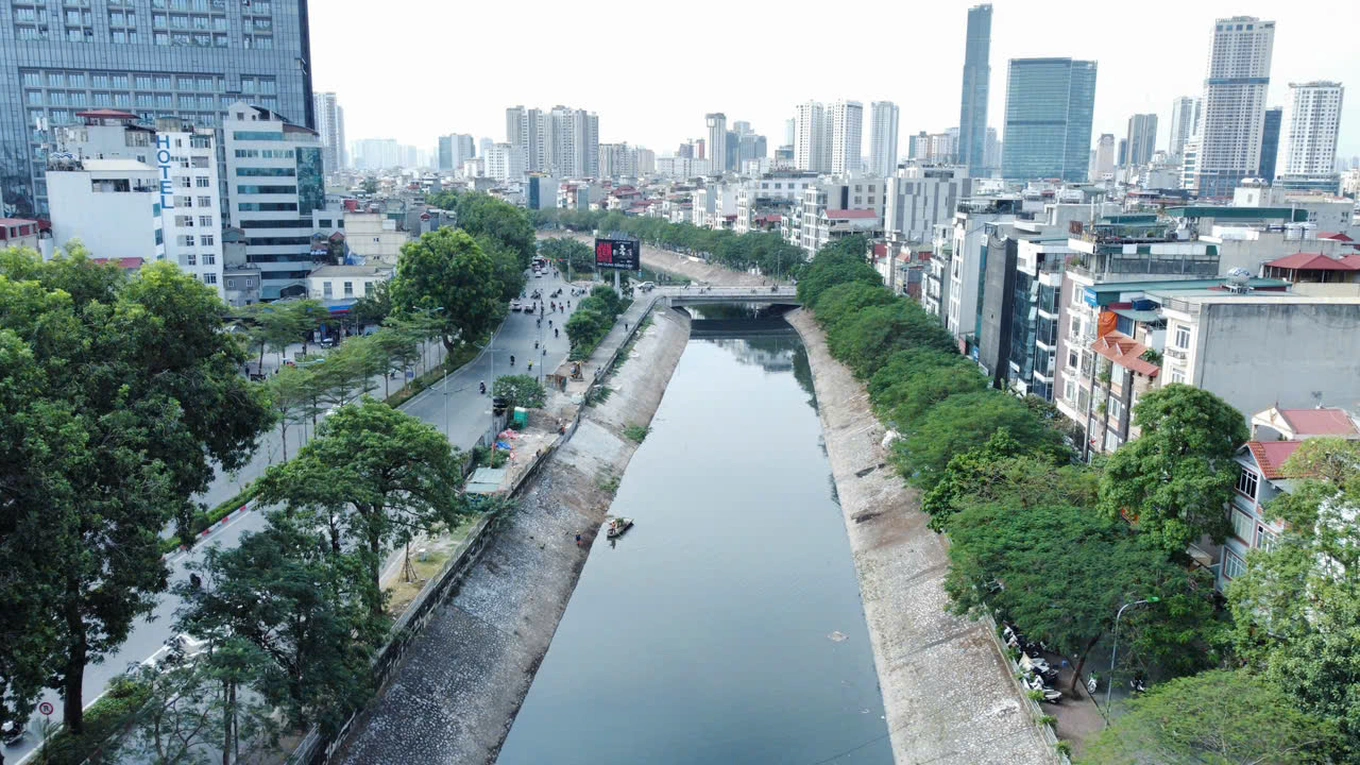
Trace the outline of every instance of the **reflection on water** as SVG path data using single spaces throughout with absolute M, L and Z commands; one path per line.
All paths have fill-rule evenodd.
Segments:
M 888 763 L 892 761 L 874 667 L 841 513 L 825 492 L 829 469 L 821 443 L 806 355 L 795 333 L 691 341 L 680 361 L 649 435 L 623 477 L 612 511 L 634 518 L 637 524 L 612 546 L 598 539 L 574 596 L 498 761 L 505 765 L 597 763 L 791 763 Z

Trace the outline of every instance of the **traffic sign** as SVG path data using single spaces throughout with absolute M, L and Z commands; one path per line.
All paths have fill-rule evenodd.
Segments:
M 39 704 L 38 711 L 45 716 L 49 716 L 53 714 L 55 710 L 53 705 L 49 702 L 44 701 Z

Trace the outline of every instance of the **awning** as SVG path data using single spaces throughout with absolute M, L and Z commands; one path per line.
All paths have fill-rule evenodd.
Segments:
M 1094 352 L 1128 370 L 1149 377 L 1155 377 L 1160 371 L 1160 367 L 1142 358 L 1142 354 L 1149 350 L 1146 346 L 1117 332 L 1111 332 L 1094 342 L 1091 347 Z

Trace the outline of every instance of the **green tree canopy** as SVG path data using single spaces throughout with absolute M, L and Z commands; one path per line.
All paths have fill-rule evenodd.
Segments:
M 933 407 L 906 431 L 906 435 L 895 446 L 895 461 L 901 473 L 923 489 L 930 489 L 941 479 L 948 464 L 955 456 L 982 447 L 1003 427 L 1027 454 L 1055 461 L 1067 459 L 1069 451 L 1057 433 L 1033 416 L 1021 401 L 998 391 L 987 390 L 950 396 Z
M 9 251 L 0 257 L 0 334 L 5 332 L 2 350 L 15 364 L 0 370 L 0 384 L 17 403 L 17 413 L 6 420 L 0 443 L 11 443 L 17 462 L 0 465 L 0 560 L 29 577 L 17 613 L 42 620 L 20 632 L 51 636 L 44 655 L 26 652 L 16 674 L 25 693 L 33 691 L 26 681 L 35 666 L 47 672 L 47 682 L 65 695 L 65 722 L 73 732 L 83 729 L 83 674 L 87 665 L 122 644 L 135 620 L 150 611 L 167 584 L 159 534 L 172 520 L 186 526 L 196 509 L 190 498 L 205 489 L 215 470 L 238 469 L 253 452 L 257 435 L 272 423 L 264 390 L 245 381 L 240 372 L 247 353 L 221 325 L 226 309 L 212 290 L 167 263 L 150 264 L 132 278 L 113 267 L 94 264 L 79 247 L 47 264 L 31 253 Z
M 351 311 L 351 315 L 359 324 L 380 324 L 386 320 L 392 311 L 391 288 L 389 282 L 383 281 L 376 284 L 371 292 L 360 297 L 355 303 Z
M 1298 710 L 1287 695 L 1245 670 L 1216 670 L 1172 681 L 1128 702 L 1130 710 L 1090 744 L 1080 762 L 1095 765 L 1250 765 L 1269 763 L 1327 763 L 1339 739 L 1334 725 Z
M 1242 414 L 1211 392 L 1176 383 L 1147 393 L 1134 408 L 1134 424 L 1141 429 L 1140 437 L 1125 444 L 1110 457 L 1101 485 L 1100 507 L 1109 517 L 1132 516 L 1149 541 L 1172 553 L 1178 553 L 1205 534 L 1221 544 L 1230 528 L 1225 508 L 1240 472 L 1232 457 L 1249 436 Z
M 455 524 L 466 508 L 458 492 L 462 482 L 461 466 L 445 435 L 428 424 L 379 402 L 367 398 L 358 404 L 342 407 L 324 421 L 315 438 L 289 463 L 272 466 L 258 482 L 258 499 L 266 504 L 282 503 L 295 513 L 312 514 L 329 529 L 333 549 L 337 554 L 348 549 L 362 550 L 370 586 L 369 602 L 374 614 L 382 612 L 379 577 L 386 551 L 399 539 L 407 539 L 414 532 Z
M 458 227 L 477 239 L 484 237 L 497 242 L 515 254 L 520 271 L 527 268 L 537 250 L 535 229 L 524 210 L 483 193 L 466 193 L 457 196 L 456 212 Z
M 406 312 L 432 311 L 443 317 L 442 338 L 447 349 L 452 351 L 461 344 L 478 342 L 494 328 L 506 312 L 502 286 L 497 280 L 495 263 L 466 232 L 447 228 L 425 234 L 418 240 L 403 245 L 392 287 L 393 303 L 398 310 Z
M 1141 613 L 1144 648 L 1185 657 L 1179 668 L 1193 670 L 1214 659 L 1209 646 L 1217 637 L 1210 618 L 1213 608 L 1206 582 L 1193 582 L 1185 568 L 1169 563 L 1164 554 L 1141 543 L 1128 525 L 1073 506 L 1041 505 L 1027 508 L 1002 502 L 970 506 L 955 514 L 950 523 L 950 570 L 945 583 L 957 611 L 979 613 L 999 612 L 1033 639 L 1042 640 L 1060 654 L 1077 657 L 1078 674 L 1088 652 L 1110 629 L 1122 604 L 1155 596 L 1164 601 Z M 1157 640 L 1172 639 L 1169 644 L 1148 645 Z
M 539 245 L 539 254 L 556 264 L 565 272 L 569 264 L 576 272 L 586 272 L 593 271 L 595 266 L 594 253 L 589 245 L 574 239 L 562 237 L 543 240 Z
M 493 384 L 493 396 L 506 398 L 510 407 L 542 408 L 546 401 L 546 391 L 542 385 L 535 377 L 527 375 L 510 375 L 497 378 Z

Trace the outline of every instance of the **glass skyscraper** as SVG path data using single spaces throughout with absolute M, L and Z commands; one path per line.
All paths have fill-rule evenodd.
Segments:
M 314 129 L 307 0 L 0 0 L 9 5 L 9 14 L 0 13 L 0 42 L 0 217 L 43 215 L 47 209 L 45 159 L 55 127 L 76 123 L 76 113 L 106 108 L 135 114 L 146 120 L 164 116 L 180 117 L 202 127 L 219 127 L 227 106 L 245 99 Z
M 987 111 L 989 92 L 990 68 L 989 60 L 992 5 L 986 4 L 973 7 L 968 11 L 965 59 L 963 74 L 957 162 L 968 167 L 970 176 L 977 177 L 984 175 L 986 163 Z
M 1078 61 L 1067 58 L 1041 58 L 1037 59 L 1012 59 L 1009 67 L 1004 139 L 1003 176 L 1008 179 L 1023 180 L 1055 178 L 1071 182 L 1086 181 L 1089 166 L 1097 65 L 1095 61 Z

